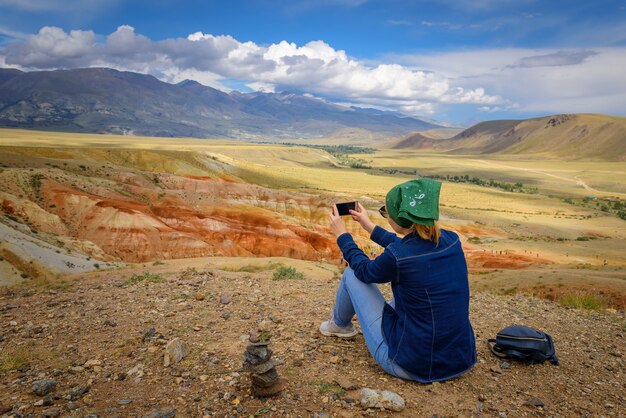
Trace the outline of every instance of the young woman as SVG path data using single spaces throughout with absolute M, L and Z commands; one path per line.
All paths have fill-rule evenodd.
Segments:
M 356 312 L 368 349 L 375 360 L 387 373 L 405 379 L 427 383 L 456 377 L 471 369 L 476 360 L 474 333 L 469 320 L 469 290 L 467 266 L 459 238 L 454 232 L 439 228 L 436 221 L 439 217 L 438 205 L 441 183 L 430 179 L 416 179 L 395 186 L 386 194 L 386 204 L 379 211 L 388 221 L 392 229 L 403 238 L 373 224 L 360 202 L 356 211 L 350 211 L 352 218 L 371 234 L 370 238 L 386 250 L 373 261 L 357 246 L 345 226 L 335 206 L 329 216 L 331 229 L 337 237 L 337 243 L 350 267 L 346 269 L 338 287 L 335 304 L 331 318 L 320 325 L 320 332 L 325 335 L 347 338 L 357 335 L 351 320 Z M 393 298 L 388 304 L 375 283 L 391 283 Z

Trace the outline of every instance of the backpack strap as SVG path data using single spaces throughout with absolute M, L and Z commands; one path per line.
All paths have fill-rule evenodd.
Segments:
M 516 350 L 512 349 L 508 349 L 504 350 L 496 344 L 496 339 L 488 339 L 487 342 L 489 348 L 492 353 L 498 357 L 507 359 L 512 358 L 521 360 L 525 360 L 531 357 L 529 354 Z
M 503 358 L 507 358 L 507 354 L 506 354 L 501 351 L 499 351 L 499 347 L 496 346 L 496 339 L 488 339 L 487 342 L 489 348 L 492 353 L 498 357 Z
M 546 336 L 549 342 L 550 346 L 551 348 L 552 346 L 552 355 L 550 358 L 550 360 L 553 364 L 558 366 L 559 364 L 559 362 L 555 352 L 554 346 L 552 338 L 549 334 L 546 334 Z

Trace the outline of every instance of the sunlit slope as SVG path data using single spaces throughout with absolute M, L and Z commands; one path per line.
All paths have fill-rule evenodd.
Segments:
M 540 153 L 553 157 L 561 157 L 565 159 L 586 158 L 613 160 L 626 160 L 626 118 L 586 114 L 584 115 L 566 115 L 541 119 L 537 121 L 526 121 L 520 124 L 517 128 L 523 136 L 521 141 L 508 148 L 506 152 L 511 154 Z
M 398 148 L 429 149 L 456 154 L 503 154 L 526 155 L 544 158 L 572 160 L 583 159 L 615 161 L 626 161 L 626 118 L 592 114 L 575 114 L 573 115 L 561 115 L 523 120 L 508 120 L 481 122 L 450 139 L 437 141 L 421 137 L 409 137 L 403 142 L 398 143 Z

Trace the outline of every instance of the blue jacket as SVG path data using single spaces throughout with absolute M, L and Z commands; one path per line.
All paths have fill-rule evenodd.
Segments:
M 394 234 L 376 226 L 371 235 L 373 241 L 385 248 L 384 252 L 372 261 L 358 247 L 350 234 L 346 233 L 338 237 L 337 242 L 345 258 L 359 280 L 366 283 L 381 283 L 390 282 L 394 297 L 395 309 L 386 303 L 383 312 L 382 331 L 389 348 L 389 357 L 420 382 L 440 381 L 455 377 L 471 369 L 476 361 L 475 338 L 469 319 L 469 290 L 467 266 L 458 235 L 442 228 L 438 246 L 411 233 L 401 239 Z

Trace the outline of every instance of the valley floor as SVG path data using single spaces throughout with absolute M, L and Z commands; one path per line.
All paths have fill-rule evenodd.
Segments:
M 622 416 L 626 411 L 625 362 L 626 316 L 614 310 L 585 311 L 562 307 L 553 302 L 520 295 L 508 296 L 479 292 L 474 281 L 471 302 L 471 318 L 477 339 L 478 363 L 470 373 L 448 382 L 426 385 L 403 381 L 385 374 L 371 359 L 360 333 L 354 340 L 337 340 L 319 335 L 318 326 L 328 316 L 341 272 L 336 265 L 280 258 L 199 258 L 139 264 L 126 268 L 73 275 L 63 280 L 1 289 L 0 298 L 0 415 L 85 417 L 88 413 L 104 417 L 130 417 L 174 409 L 177 417 L 222 416 L 387 416 L 410 417 L 453 416 Z M 488 351 L 486 341 L 502 328 L 515 323 L 541 328 L 553 336 L 561 365 L 525 365 L 512 362 L 507 365 Z M 288 385 L 280 395 L 264 400 L 251 398 L 249 376 L 240 371 L 248 333 L 253 327 L 270 331 L 274 357 L 286 361 L 276 369 Z M 406 409 L 399 413 L 364 410 L 358 404 L 360 390 L 345 390 L 335 382 L 398 392 L 406 400 Z M 163 367 L 164 344 L 177 337 L 189 346 L 189 354 L 181 363 Z M 54 379 L 58 384 L 43 406 L 35 406 L 42 398 L 31 391 L 32 382 L 46 378 Z M 272 280 L 278 265 L 292 266 L 305 275 L 303 279 Z M 145 336 L 150 327 L 155 329 L 155 337 Z

